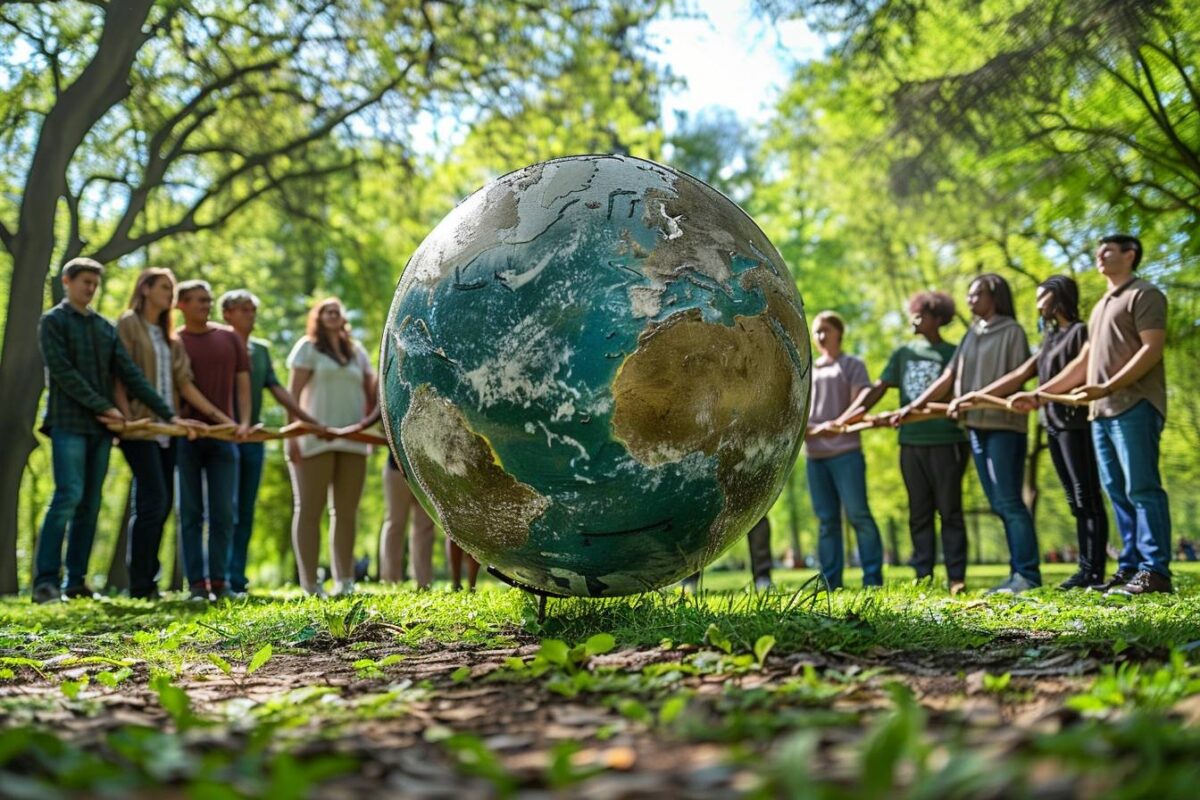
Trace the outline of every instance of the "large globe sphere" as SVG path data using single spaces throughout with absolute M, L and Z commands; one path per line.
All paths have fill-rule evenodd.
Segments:
M 418 498 L 464 550 L 520 584 L 555 595 L 607 596 L 643 592 L 680 579 L 703 568 L 749 530 L 775 501 L 793 464 L 807 419 L 811 355 L 801 299 L 777 251 L 750 218 L 728 198 L 693 177 L 652 162 L 621 156 L 580 156 L 536 164 L 492 181 L 455 208 L 420 245 L 403 272 L 391 307 L 382 355 L 384 422 L 393 451 Z

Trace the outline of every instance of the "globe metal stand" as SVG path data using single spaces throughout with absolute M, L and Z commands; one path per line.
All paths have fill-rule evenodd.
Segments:
M 569 595 L 550 592 L 524 584 L 502 573 L 494 567 L 489 565 L 486 572 L 506 584 L 523 591 L 538 598 L 538 624 L 545 622 L 547 601 L 551 597 L 563 599 Z

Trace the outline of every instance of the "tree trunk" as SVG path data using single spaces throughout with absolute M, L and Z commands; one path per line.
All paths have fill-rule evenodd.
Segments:
M 110 595 L 130 588 L 130 578 L 128 568 L 128 530 L 132 513 L 133 493 L 132 481 L 124 505 L 124 509 L 119 527 L 105 586 L 105 593 Z
M 19 586 L 16 565 L 19 492 L 25 464 L 37 441 L 32 434 L 42 382 L 35 377 L 43 371 L 35 333 L 42 308 L 46 276 L 54 253 L 56 214 L 59 200 L 67 190 L 66 172 L 75 152 L 92 127 L 129 92 L 128 77 L 136 54 L 146 40 L 143 28 L 154 0 L 113 0 L 108 5 L 103 29 L 95 54 L 78 78 L 62 92 L 44 119 L 26 179 L 17 228 L 11 240 L 12 274 L 4 343 L 0 355 L 0 439 L 6 446 L 0 449 L 0 595 L 17 593 Z

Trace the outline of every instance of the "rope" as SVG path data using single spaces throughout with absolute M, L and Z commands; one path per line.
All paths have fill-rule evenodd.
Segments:
M 375 445 L 384 446 L 388 445 L 386 438 L 377 434 L 362 432 L 331 433 L 305 422 L 295 422 L 278 429 L 257 426 L 251 429 L 247 437 L 239 439 L 236 435 L 237 426 L 233 424 L 209 425 L 198 423 L 185 425 L 157 422 L 150 419 L 139 419 L 125 422 L 106 422 L 106 427 L 117 436 L 128 439 L 148 439 L 161 436 L 193 438 L 206 438 L 236 442 L 262 442 L 273 440 L 288 439 L 303 435 L 316 435 L 331 438 L 338 438 Z
M 882 427 L 891 427 L 891 413 L 874 415 L 866 415 L 860 421 L 846 425 L 826 425 L 823 429 L 833 433 L 854 433 Z M 949 403 L 929 403 L 925 406 L 911 411 L 899 421 L 900 426 L 935 419 L 946 419 Z M 1010 407 L 1006 399 L 984 394 L 976 393 L 970 401 L 960 406 L 960 410 L 968 410 L 974 407 L 984 406 L 1016 414 L 1026 413 Z M 1039 392 L 1039 398 L 1044 401 L 1075 406 L 1087 405 L 1089 401 L 1083 394 L 1058 394 Z

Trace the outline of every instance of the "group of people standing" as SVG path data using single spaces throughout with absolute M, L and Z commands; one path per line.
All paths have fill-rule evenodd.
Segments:
M 104 273 L 101 263 L 78 257 L 63 267 L 64 301 L 44 314 L 38 332 L 49 390 L 42 430 L 50 438 L 55 490 L 37 539 L 33 596 L 35 603 L 93 595 L 86 576 L 113 438 L 111 430 L 129 421 L 148 418 L 184 426 L 187 437 L 122 435 L 118 442 L 132 472 L 132 506 L 126 544 L 131 597 L 157 599 L 162 533 L 178 489 L 179 548 L 191 598 L 204 599 L 232 598 L 248 591 L 247 559 L 264 459 L 264 442 L 246 440 L 260 423 L 264 390 L 270 393 L 293 420 L 310 424 L 314 433 L 288 440 L 287 452 L 294 499 L 292 538 L 300 584 L 308 594 L 324 595 L 318 572 L 321 519 L 329 506 L 332 577 L 337 594 L 353 591 L 355 583 L 354 543 L 370 445 L 344 437 L 378 422 L 376 376 L 364 348 L 352 338 L 343 303 L 332 297 L 313 305 L 303 334 L 287 359 L 291 380 L 286 388 L 275 375 L 267 342 L 252 337 L 260 301 L 246 289 L 227 292 L 218 301 L 224 325 L 210 321 L 214 300 L 210 284 L 199 279 L 177 283 L 170 269 L 148 268 L 138 276 L 128 308 L 114 325 L 90 308 Z M 398 470 L 390 466 L 385 475 L 387 514 L 381 536 L 381 579 L 402 580 L 405 560 L 405 531 L 410 514 L 414 521 L 413 570 L 421 587 L 432 583 L 431 548 L 434 525 L 414 499 Z M 212 424 L 234 429 L 234 441 L 200 435 Z M 172 311 L 179 310 L 184 324 L 173 327 Z
M 807 478 L 818 529 L 819 568 L 832 589 L 843 585 L 842 509 L 855 530 L 865 586 L 883 585 L 883 547 L 869 504 L 860 433 L 850 429 L 892 388 L 899 388 L 901 409 L 874 419 L 899 427 L 900 467 L 908 495 L 914 566 L 919 579 L 931 578 L 936 560 L 935 517 L 940 519 L 944 562 L 952 595 L 966 586 L 967 548 L 960 484 L 971 459 L 992 511 L 1002 520 L 1010 557 L 1010 576 L 991 592 L 1021 592 L 1041 585 L 1037 532 L 1022 495 L 1029 412 L 1038 409 L 1077 529 L 1080 568 L 1060 588 L 1085 587 L 1134 595 L 1170 591 L 1171 519 L 1158 468 L 1159 443 L 1166 415 L 1166 382 L 1162 360 L 1166 325 L 1166 296 L 1136 274 L 1143 248 L 1135 236 L 1116 235 L 1102 238 L 1095 261 L 1108 286 L 1085 325 L 1079 313 L 1079 288 L 1069 276 L 1050 277 L 1036 291 L 1043 346 L 1032 356 L 1005 279 L 990 273 L 971 282 L 966 299 L 974 321 L 958 346 L 943 340 L 940 330 L 956 316 L 955 301 L 943 292 L 920 292 L 907 303 L 915 342 L 898 347 L 875 383 L 861 360 L 842 352 L 845 322 L 830 310 L 814 317 L 813 409 L 806 434 Z M 329 505 L 331 565 L 335 593 L 354 591 L 357 517 L 370 445 L 346 437 L 378 422 L 376 375 L 364 348 L 352 338 L 343 303 L 332 297 L 312 306 L 304 333 L 288 356 L 289 385 L 277 380 L 267 343 L 252 336 L 260 301 L 246 289 L 227 292 L 218 302 L 225 325 L 212 322 L 212 287 L 198 279 L 177 284 L 169 269 L 146 269 L 138 277 L 128 307 L 114 326 L 89 307 L 104 275 L 100 263 L 79 257 L 63 268 L 64 301 L 43 315 L 38 335 L 50 386 L 42 431 L 50 437 L 55 490 L 39 534 L 35 558 L 35 602 L 91 595 L 86 576 L 113 435 L 124 421 L 149 418 L 185 426 L 188 437 L 139 438 L 131 433 L 118 440 L 134 478 L 127 553 L 132 597 L 157 598 L 161 535 L 177 490 L 181 556 L 192 598 L 229 598 L 247 592 L 247 556 L 264 460 L 264 443 L 245 440 L 260 421 L 264 390 L 314 433 L 289 440 L 286 446 L 294 498 L 292 537 L 300 585 L 307 594 L 325 594 L 318 577 L 320 525 Z M 383 481 L 388 510 L 380 543 L 380 579 L 403 581 L 407 521 L 413 516 L 412 563 L 418 587 L 431 585 L 434 524 L 415 501 L 396 462 L 389 458 Z M 1117 570 L 1106 578 L 1107 517 L 1100 486 L 1109 497 L 1122 543 Z M 448 559 L 456 588 L 465 562 L 472 587 L 479 566 L 450 541 Z M 910 420 L 930 403 L 950 399 L 944 418 Z M 235 430 L 234 441 L 199 435 L 209 425 L 226 425 Z M 751 539 L 769 554 L 769 528 L 762 522 Z M 769 572 L 755 571 L 759 586 L 770 585 Z M 1036 376 L 1039 389 L 1021 391 Z M 175 308 L 184 324 L 172 327 Z
M 970 457 L 990 507 L 1003 523 L 1010 559 L 1010 576 L 989 592 L 1020 593 L 1042 585 L 1036 526 L 1022 495 L 1028 431 L 1027 413 L 1037 410 L 1048 433 L 1050 454 L 1077 526 L 1079 570 L 1059 586 L 1063 589 L 1086 588 L 1129 595 L 1171 591 L 1171 525 L 1168 501 L 1158 468 L 1159 446 L 1166 415 L 1166 385 L 1163 358 L 1167 312 L 1166 295 L 1136 274 L 1144 249 L 1134 236 L 1114 235 L 1100 239 L 1095 264 L 1108 285 L 1086 324 L 1080 316 L 1078 284 L 1070 277 L 1054 276 L 1038 285 L 1036 300 L 1043 343 L 1034 356 L 1016 316 L 1010 285 L 997 274 L 981 274 L 970 283 L 966 300 L 973 318 L 966 336 L 957 346 L 944 340 L 939 331 L 955 318 L 955 301 L 943 292 L 922 292 L 909 299 L 908 312 L 917 342 L 897 348 L 878 381 L 871 382 L 864 362 L 841 351 L 846 325 L 835 312 L 822 312 L 814 319 L 813 333 L 820 354 L 813 366 L 813 407 L 806 438 L 808 484 L 819 527 L 818 554 L 821 570 L 831 587 L 841 587 L 843 566 L 842 509 L 855 530 L 865 586 L 882 585 L 883 545 L 867 499 L 865 462 L 859 433 L 844 430 L 862 419 L 890 388 L 899 388 L 901 409 L 876 421 L 899 427 L 900 466 L 908 496 L 914 567 L 919 579 L 931 578 L 936 560 L 935 515 L 940 519 L 945 568 L 952 595 L 966 587 L 967 547 L 961 484 Z M 1108 521 L 1100 487 L 1109 498 L 1122 543 L 1116 569 L 1106 574 Z M 942 399 L 950 401 L 944 417 L 914 421 L 915 413 Z M 1024 384 L 1036 376 L 1039 389 L 1023 392 Z

